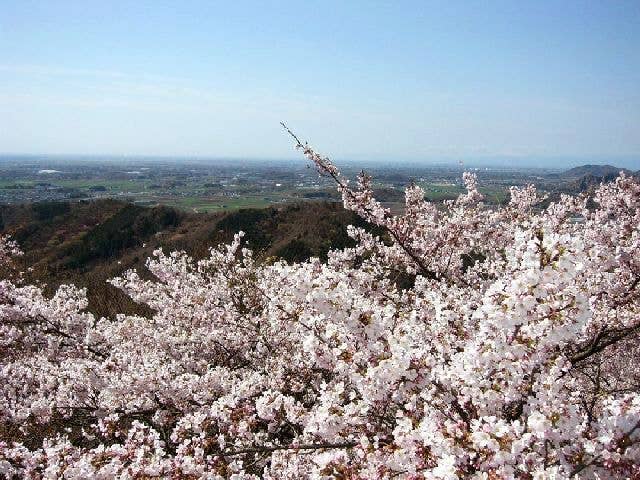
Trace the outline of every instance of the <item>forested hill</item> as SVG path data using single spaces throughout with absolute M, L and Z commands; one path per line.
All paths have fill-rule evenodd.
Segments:
M 600 184 L 614 181 L 622 172 L 626 175 L 640 177 L 640 171 L 635 172 L 631 170 L 610 165 L 582 165 L 565 171 L 558 175 L 560 181 L 553 189 L 554 191 L 575 194 L 583 192 L 592 191 Z
M 32 268 L 27 274 L 27 281 L 46 283 L 51 292 L 58 284 L 69 283 L 87 287 L 91 311 L 103 315 L 125 312 L 143 314 L 148 313 L 104 281 L 134 267 L 143 273 L 145 259 L 159 246 L 167 251 L 183 250 L 197 258 L 205 256 L 210 248 L 222 242 L 229 242 L 235 233 L 241 230 L 246 233 L 245 240 L 260 258 L 276 257 L 291 261 L 303 260 L 313 256 L 325 258 L 329 249 L 343 247 L 352 244 L 346 233 L 347 224 L 364 225 L 363 221 L 354 214 L 343 209 L 340 204 L 328 202 L 308 202 L 264 209 L 245 209 L 229 213 L 211 214 L 194 214 L 164 206 L 145 207 L 114 200 L 99 200 L 75 202 L 48 202 L 23 205 L 0 205 L 0 226 L 2 233 L 11 235 L 26 254 L 18 260 L 22 269 Z
M 617 177 L 622 172 L 628 175 L 632 175 L 635 173 L 628 169 L 616 167 L 611 165 L 584 165 L 572 168 L 562 173 L 562 177 L 567 179 L 578 178 L 587 175 L 609 179 Z M 640 172 L 635 172 L 636 175 Z

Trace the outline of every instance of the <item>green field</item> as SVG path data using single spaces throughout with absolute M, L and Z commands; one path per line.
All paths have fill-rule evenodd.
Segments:
M 40 180 L 22 180 L 0 179 L 0 188 L 6 188 L 15 185 L 21 185 L 27 187 L 34 187 L 40 183 L 47 183 L 57 187 L 80 189 L 88 189 L 94 186 L 105 186 L 109 192 L 136 192 L 145 191 L 149 182 L 140 180 L 116 180 L 94 179 L 48 179 L 44 177 Z
M 424 189 L 427 198 L 432 201 L 439 201 L 453 199 L 457 198 L 461 194 L 465 193 L 466 189 L 462 185 L 424 183 L 419 185 Z M 504 188 L 489 186 L 490 187 L 480 186 L 479 190 L 485 197 L 485 201 L 492 203 L 500 203 L 508 198 L 508 192 Z
M 235 186 L 230 195 L 215 195 L 203 188 L 206 179 L 161 190 L 148 188 L 154 184 L 148 179 L 55 179 L 44 176 L 35 180 L 11 179 L 0 179 L 0 188 L 9 193 L 12 186 L 20 185 L 26 187 L 27 191 L 31 188 L 37 188 L 36 183 L 48 183 L 54 186 L 76 191 L 80 196 L 97 197 L 127 198 L 141 205 L 150 205 L 163 204 L 187 211 L 200 213 L 237 210 L 244 208 L 262 208 L 283 203 L 303 200 L 303 191 L 292 187 L 268 191 L 246 185 Z M 436 183 L 424 182 L 419 185 L 424 189 L 426 198 L 435 202 L 454 199 L 466 191 L 462 185 L 450 183 Z M 508 198 L 508 193 L 503 187 L 490 185 L 480 187 L 480 191 L 485 195 L 485 201 L 489 203 L 499 203 Z M 398 214 L 403 210 L 404 203 L 402 194 L 398 192 L 397 198 L 384 203 Z M 89 189 L 96 186 L 106 187 L 105 191 L 96 192 Z

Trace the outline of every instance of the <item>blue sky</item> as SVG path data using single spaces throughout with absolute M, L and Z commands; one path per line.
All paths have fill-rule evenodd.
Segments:
M 456 158 L 620 158 L 632 163 L 640 160 L 640 1 L 619 1 L 399 2 L 232 2 L 0 1 L 0 152 L 22 153 L 140 154 L 230 157 L 292 157 L 291 143 L 278 126 L 281 120 L 322 151 L 334 157 L 391 161 Z

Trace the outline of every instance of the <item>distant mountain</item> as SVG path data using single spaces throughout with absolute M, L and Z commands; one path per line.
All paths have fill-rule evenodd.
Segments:
M 601 178 L 607 181 L 611 180 L 617 177 L 621 171 L 630 175 L 634 173 L 630 170 L 609 165 L 583 165 L 567 170 L 560 175 L 565 178 L 579 178 L 588 175 Z
M 640 172 L 634 172 L 628 169 L 607 165 L 583 165 L 571 169 L 561 173 L 558 177 L 564 181 L 557 187 L 557 191 L 574 194 L 593 190 L 601 184 L 613 181 L 619 176 L 620 172 L 624 172 L 625 174 L 639 176 Z

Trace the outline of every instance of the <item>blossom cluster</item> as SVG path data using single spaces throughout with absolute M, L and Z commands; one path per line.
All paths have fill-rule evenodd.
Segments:
M 544 208 L 534 187 L 511 188 L 511 203 L 499 208 L 483 205 L 474 174 L 464 174 L 467 193 L 440 206 L 427 202 L 419 186 L 407 187 L 405 213 L 396 216 L 373 198 L 371 179 L 363 173 L 353 189 L 330 160 L 299 144 L 321 173 L 334 178 L 347 208 L 356 212 L 378 229 L 348 228 L 357 246 L 330 253 L 327 263 L 314 258 L 302 263 L 257 262 L 239 232 L 232 243 L 212 249 L 208 258 L 196 261 L 182 252 L 157 251 L 147 262 L 148 273 L 130 271 L 110 282 L 155 312 L 150 318 L 122 315 L 103 319 L 86 312 L 86 291 L 65 284 L 49 299 L 39 287 L 0 280 L 0 477 L 50 479 L 172 478 L 179 479 L 479 479 L 640 478 L 640 386 L 638 336 L 640 328 L 640 183 L 626 175 L 598 189 L 593 199 L 565 196 Z M 0 260 L 6 262 L 16 246 L 2 239 Z

